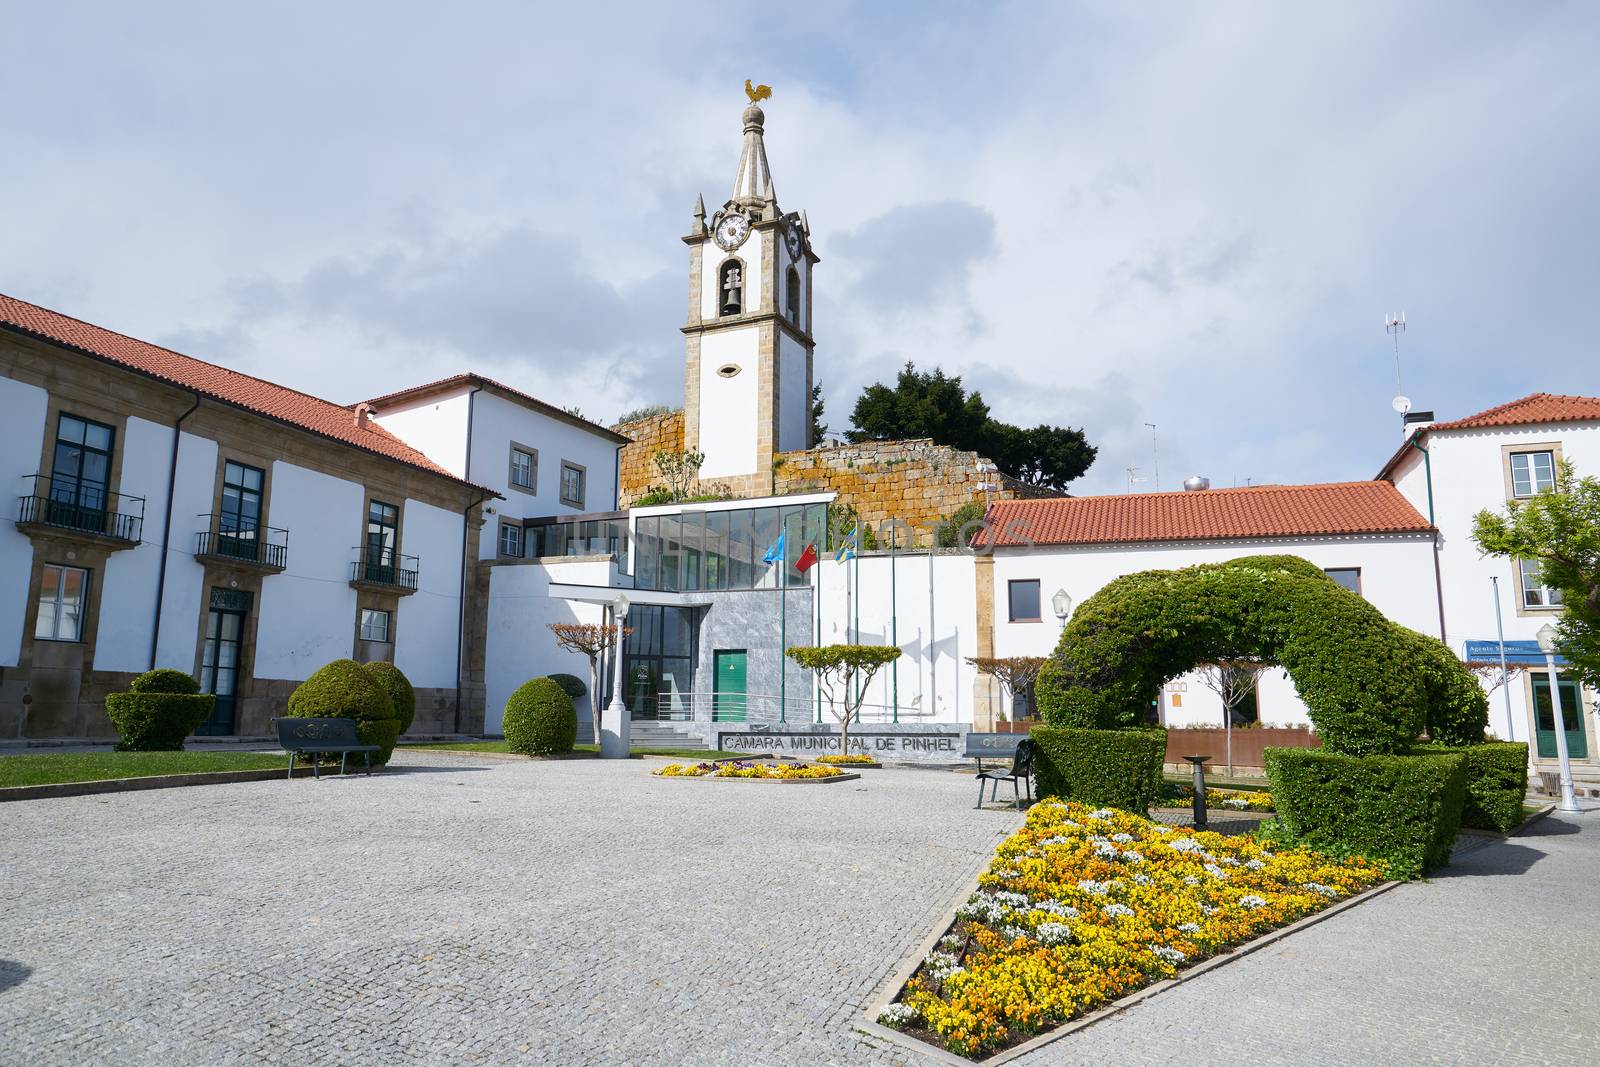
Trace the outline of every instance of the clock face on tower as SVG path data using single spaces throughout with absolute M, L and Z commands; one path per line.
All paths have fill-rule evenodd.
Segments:
M 786 246 L 791 260 L 797 261 L 800 257 L 803 247 L 803 239 L 798 226 L 791 223 L 785 233 Z
M 732 251 L 740 247 L 748 237 L 750 232 L 750 222 L 741 214 L 731 213 L 724 216 L 717 224 L 715 230 L 715 242 L 725 251 Z

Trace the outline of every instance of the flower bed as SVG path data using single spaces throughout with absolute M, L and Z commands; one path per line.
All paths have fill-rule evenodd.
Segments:
M 1266 791 L 1236 790 L 1217 788 L 1206 788 L 1206 805 L 1208 809 L 1219 809 L 1264 812 L 1275 812 L 1272 794 Z M 1192 805 L 1194 793 L 1192 785 L 1172 785 L 1167 799 L 1180 806 Z
M 1004 842 L 955 922 L 877 1021 L 972 1058 L 1019 1043 L 1040 1030 L 1068 1020 L 1151 983 L 1172 977 L 1178 969 L 1320 910 L 1382 881 L 1382 867 L 1360 858 L 1340 862 L 1305 849 L 1271 850 L 1248 838 L 1173 829 L 1121 811 L 1047 800 L 1032 808 L 1022 829 Z
M 850 754 L 848 755 L 826 755 L 818 757 L 815 762 L 819 764 L 838 766 L 867 767 L 878 767 L 882 765 L 873 757 L 863 754 Z
M 815 766 L 801 763 L 765 763 L 740 760 L 717 763 L 702 762 L 695 764 L 670 764 L 652 771 L 655 776 L 672 777 L 702 777 L 783 780 L 828 779 L 840 776 L 845 772 L 832 768 Z

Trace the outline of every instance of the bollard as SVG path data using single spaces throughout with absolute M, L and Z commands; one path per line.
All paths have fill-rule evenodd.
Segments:
M 1207 830 L 1207 815 L 1205 797 L 1204 764 L 1211 758 L 1207 756 L 1185 756 L 1184 758 L 1193 765 L 1192 783 L 1193 787 L 1193 811 L 1194 827 L 1199 830 Z

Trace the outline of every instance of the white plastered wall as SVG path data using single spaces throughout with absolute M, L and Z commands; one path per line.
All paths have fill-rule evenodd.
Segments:
M 197 547 L 191 534 L 182 539 L 192 527 L 193 514 L 181 514 L 174 508 L 172 544 L 163 547 L 162 537 L 167 508 L 167 478 L 175 429 L 130 416 L 118 443 L 122 453 L 121 491 L 145 497 L 142 543 L 134 549 L 112 553 L 97 580 L 101 581 L 99 621 L 95 644 L 94 669 L 140 673 L 150 668 L 151 634 L 163 548 L 170 549 L 169 572 L 182 570 Z M 186 597 L 169 581 L 166 604 L 187 610 L 189 646 L 192 660 L 198 604 L 192 595 Z M 189 486 L 181 486 L 182 495 L 189 496 Z
M 755 473 L 759 385 L 759 329 L 752 327 L 711 332 L 701 337 L 699 450 L 706 456 L 699 472 L 702 480 Z M 718 369 L 728 364 L 739 366 L 739 372 L 730 378 L 719 375 Z
M 588 681 L 588 664 L 585 657 L 559 649 L 547 626 L 555 622 L 601 623 L 602 607 L 549 597 L 550 582 L 610 587 L 619 584 L 615 564 L 604 558 L 586 557 L 567 560 L 529 561 L 498 564 L 491 569 L 485 661 L 485 733 L 501 733 L 505 704 L 513 691 L 529 679 L 559 673 L 571 674 Z M 590 695 L 576 702 L 580 724 L 588 720 Z
M 456 686 L 462 551 L 463 515 L 408 498 L 404 503 L 401 528 L 401 549 L 404 554 L 418 556 L 418 592 L 399 599 L 396 622 L 395 664 L 416 687 L 445 688 Z
M 49 397 L 45 389 L 0 376 L 0 483 L 12 497 L 11 502 L 33 491 L 33 482 L 26 480 L 37 473 L 45 429 Z M 29 585 L 33 555 L 32 542 L 10 522 L 0 522 L 0 667 L 15 666 L 19 662 L 24 625 L 31 593 Z

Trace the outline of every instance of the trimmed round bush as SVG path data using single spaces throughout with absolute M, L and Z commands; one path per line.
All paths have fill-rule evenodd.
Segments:
M 108 694 L 105 701 L 105 711 L 120 735 L 117 751 L 182 751 L 186 738 L 211 715 L 215 700 L 214 694 L 200 694 L 198 682 L 191 676 L 170 668 L 160 668 L 140 675 L 131 682 L 129 692 Z
M 1442 643 L 1392 622 L 1363 598 L 1332 581 L 1312 564 L 1295 556 L 1256 556 L 1175 570 L 1139 572 L 1111 582 L 1079 606 L 1035 689 L 1042 717 L 1052 726 L 1115 730 L 1139 724 L 1166 681 L 1198 665 L 1220 659 L 1255 658 L 1279 664 L 1289 673 L 1327 750 L 1348 755 L 1391 754 L 1407 751 L 1426 725 L 1433 738 L 1451 744 L 1481 743 L 1489 709 L 1480 684 Z
M 505 708 L 502 729 L 510 751 L 533 755 L 555 755 L 570 752 L 576 742 L 577 722 L 573 700 L 553 678 L 539 677 L 524 683 L 509 698 Z
M 321 667 L 296 688 L 288 700 L 288 713 L 294 717 L 342 717 L 356 720 L 358 736 L 362 743 L 379 745 L 382 751 L 371 761 L 380 766 L 390 759 L 399 731 L 399 723 L 386 688 L 362 664 L 350 659 L 340 659 Z
M 137 676 L 129 685 L 129 692 L 150 693 L 196 694 L 200 692 L 199 682 L 190 674 L 174 668 L 157 668 Z
M 405 674 L 388 661 L 376 661 L 363 664 L 363 668 L 382 686 L 390 699 L 395 718 L 399 724 L 397 734 L 404 735 L 410 728 L 415 718 L 415 691 Z
M 578 677 L 570 674 L 560 673 L 549 676 L 550 680 L 556 682 L 570 698 L 576 701 L 584 697 L 587 692 L 587 683 Z

